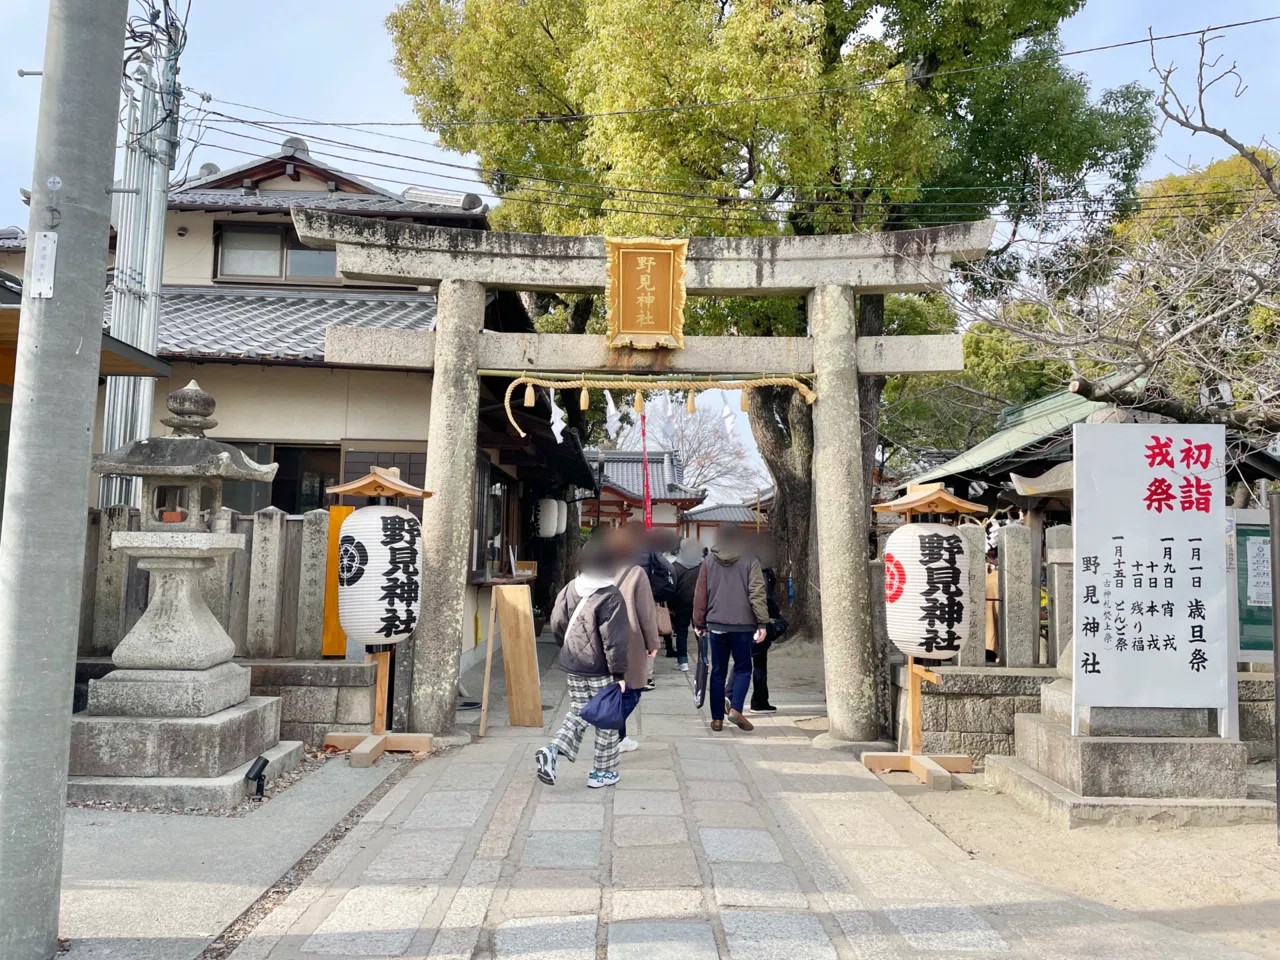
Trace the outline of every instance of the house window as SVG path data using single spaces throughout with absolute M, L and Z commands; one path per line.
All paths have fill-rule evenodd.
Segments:
M 220 224 L 218 237 L 217 278 L 222 279 L 257 279 L 314 281 L 328 281 L 337 278 L 336 252 L 332 250 L 318 250 L 303 245 L 291 226 Z

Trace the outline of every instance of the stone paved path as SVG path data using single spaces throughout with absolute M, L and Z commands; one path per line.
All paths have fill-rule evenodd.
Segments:
M 485 741 L 424 763 L 387 795 L 315 872 L 240 945 L 232 960 L 333 960 L 337 958 L 413 958 L 417 960 L 825 960 L 1000 957 L 1054 960 L 1199 960 L 1247 955 L 1083 900 L 971 860 L 862 767 L 847 757 L 814 749 L 791 721 L 804 711 L 788 710 L 759 724 L 755 733 L 712 733 L 692 706 L 687 681 L 659 663 L 659 689 L 644 695 L 637 726 L 642 749 L 623 756 L 618 787 L 588 791 L 589 746 L 577 766 L 561 761 L 559 785 L 544 787 L 533 776 L 532 751 L 547 738 L 537 731 L 499 728 Z M 563 680 L 552 673 L 545 681 L 549 727 L 563 715 Z

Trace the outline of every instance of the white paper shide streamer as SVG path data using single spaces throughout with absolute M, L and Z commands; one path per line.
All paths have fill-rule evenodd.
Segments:
M 355 511 L 341 525 L 339 545 L 339 621 L 349 638 L 367 645 L 395 644 L 413 635 L 420 613 L 422 538 L 420 521 L 409 511 L 393 506 L 368 506 Z
M 565 413 L 561 407 L 556 403 L 554 390 L 550 394 L 551 400 L 552 413 L 551 420 L 551 428 L 558 444 L 563 442 L 563 433 L 567 425 L 567 421 Z
M 963 539 L 956 528 L 942 524 L 910 523 L 895 530 L 886 542 L 884 559 L 887 626 L 890 640 L 906 655 L 925 660 L 947 660 L 957 655 L 967 636 L 969 619 L 972 614 L 968 588 L 970 562 Z
M 613 397 L 611 391 L 605 389 L 604 394 L 606 402 L 606 430 L 611 440 L 616 440 L 620 431 L 622 423 L 620 414 Z

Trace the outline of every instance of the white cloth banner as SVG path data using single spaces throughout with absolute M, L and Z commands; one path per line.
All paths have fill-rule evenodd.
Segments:
M 1212 425 L 1079 424 L 1074 427 L 1075 495 L 1074 697 L 1077 706 L 1144 707 L 1226 707 L 1228 679 L 1233 671 L 1227 621 L 1225 515 L 1227 454 L 1224 427 Z

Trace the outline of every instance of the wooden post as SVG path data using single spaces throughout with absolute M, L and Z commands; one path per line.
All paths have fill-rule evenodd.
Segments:
M 479 737 L 483 738 L 487 732 L 491 684 L 491 675 L 494 635 L 497 611 L 495 591 L 491 589 L 490 593 L 488 630 L 485 639 L 486 647 L 484 676 L 481 707 L 481 716 L 479 730 Z M 479 615 L 477 610 L 477 620 Z
M 921 754 L 922 738 L 922 714 L 920 677 L 915 658 L 908 656 L 908 745 L 910 754 L 917 755 Z
M 907 676 L 907 732 L 908 748 L 906 752 L 884 753 L 862 753 L 861 760 L 865 767 L 874 772 L 910 772 L 922 783 L 933 790 L 950 790 L 952 786 L 951 773 L 972 773 L 972 758 L 966 755 L 927 755 L 922 752 L 922 733 L 921 682 L 940 683 L 941 677 L 937 673 L 921 666 L 914 657 L 908 657 Z
M 338 557 L 341 527 L 344 520 L 353 513 L 355 507 L 336 505 L 329 508 L 328 547 L 321 656 L 326 657 L 342 657 L 346 655 L 347 638 L 339 623 L 338 600 Z
M 376 735 L 384 734 L 386 730 L 387 706 L 389 686 L 391 652 L 387 650 L 379 650 L 368 655 L 367 659 L 376 663 L 375 711 L 374 715 L 373 732 Z

